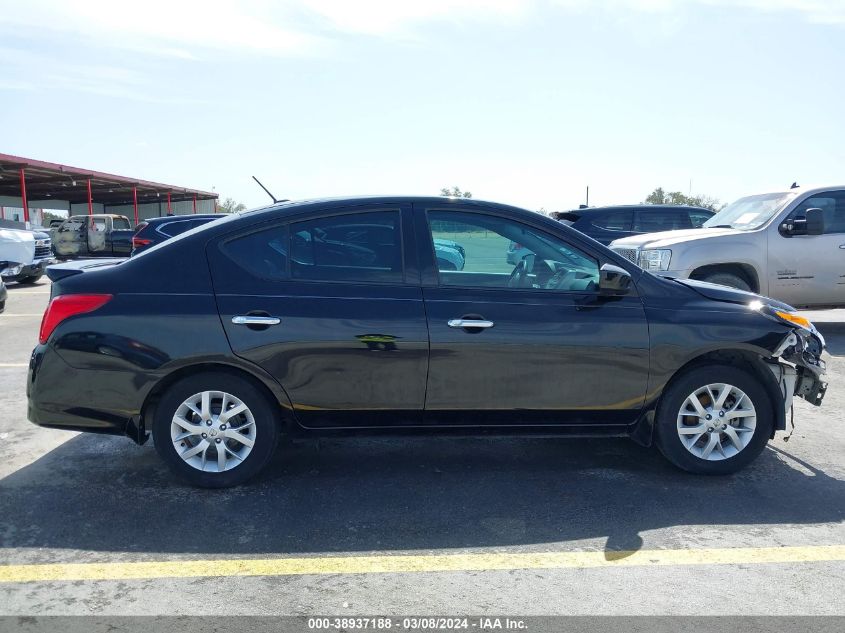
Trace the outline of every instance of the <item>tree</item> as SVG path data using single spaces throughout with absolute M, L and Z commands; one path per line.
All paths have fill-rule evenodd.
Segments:
M 450 189 L 445 187 L 440 189 L 440 195 L 446 197 L 472 198 L 472 193 L 468 191 L 461 191 L 459 187 L 455 186 Z
M 658 187 L 646 197 L 644 204 L 657 204 L 694 206 L 706 208 L 714 211 L 718 211 L 725 206 L 716 198 L 704 195 L 686 195 L 678 191 L 666 193 L 662 187 Z
M 227 198 L 218 204 L 218 212 L 227 213 L 236 213 L 244 210 L 248 207 L 242 203 L 237 203 L 231 198 Z
M 67 215 L 62 215 L 51 212 L 47 210 L 42 210 L 42 226 L 49 226 L 49 222 L 52 220 L 61 220 L 63 221 L 67 219 Z

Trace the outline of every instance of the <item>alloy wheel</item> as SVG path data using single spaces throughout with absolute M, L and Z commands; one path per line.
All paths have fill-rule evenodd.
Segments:
M 736 455 L 748 445 L 754 435 L 757 417 L 753 402 L 743 391 L 733 385 L 722 383 L 712 383 L 699 388 L 686 398 L 679 411 L 677 418 L 677 431 L 682 443 L 688 451 L 697 457 L 709 461 L 716 461 L 730 458 Z
M 252 413 L 245 403 L 233 395 L 222 391 L 203 391 L 188 397 L 177 409 L 171 421 L 171 438 L 177 454 L 191 467 L 204 472 L 221 472 L 233 469 L 243 462 L 252 450 L 256 439 L 256 424 Z

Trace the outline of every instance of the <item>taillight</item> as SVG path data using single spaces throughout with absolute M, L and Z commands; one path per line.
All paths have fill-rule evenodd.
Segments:
M 153 242 L 152 240 L 143 238 L 139 238 L 138 235 L 148 226 L 148 222 L 142 222 L 137 225 L 132 238 L 132 244 L 133 248 L 137 248 L 141 246 L 146 246 Z
M 72 294 L 57 296 L 50 301 L 42 319 L 39 335 L 39 343 L 45 344 L 54 330 L 61 322 L 70 317 L 95 311 L 112 299 L 113 295 L 109 294 Z

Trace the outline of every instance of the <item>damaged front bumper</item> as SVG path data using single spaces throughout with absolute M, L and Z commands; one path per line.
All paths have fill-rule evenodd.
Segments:
M 788 414 L 791 410 L 793 397 L 797 396 L 816 406 L 821 405 L 827 389 L 827 384 L 824 379 L 826 368 L 822 355 L 825 348 L 824 337 L 814 328 L 811 330 L 797 329 L 787 334 L 772 354 L 773 361 L 768 364 L 779 384 L 784 402 L 784 413 Z

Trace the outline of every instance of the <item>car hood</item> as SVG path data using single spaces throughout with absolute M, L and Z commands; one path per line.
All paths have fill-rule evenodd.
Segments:
M 667 231 L 637 235 L 623 238 L 611 242 L 611 247 L 632 248 L 656 248 L 669 247 L 675 244 L 691 241 L 737 235 L 741 235 L 747 232 L 729 228 L 698 228 Z
M 0 261 L 22 264 L 28 264 L 32 262 L 34 258 L 35 248 L 35 239 L 33 233 L 28 231 L 9 229 L 0 229 Z
M 795 310 L 789 305 L 761 295 L 721 285 L 696 280 L 672 278 L 672 280 L 685 286 L 695 291 L 708 299 L 733 303 L 744 304 L 748 304 L 754 301 L 759 301 L 765 304 L 781 310 L 790 311 Z

